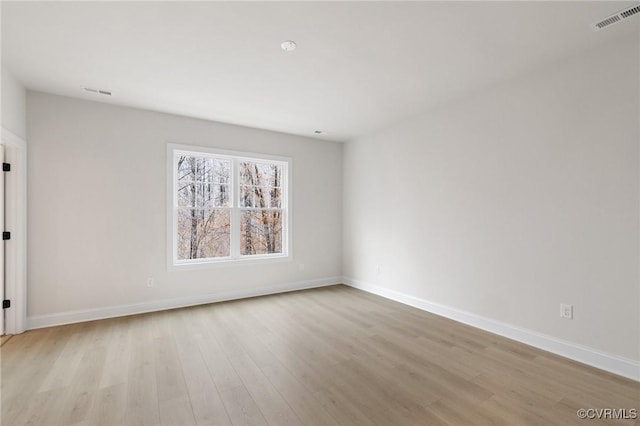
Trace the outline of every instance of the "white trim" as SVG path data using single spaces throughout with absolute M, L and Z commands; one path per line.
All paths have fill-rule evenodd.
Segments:
M 5 245 L 3 241 L 0 245 L 0 300 L 5 300 L 5 266 L 6 262 L 5 253 Z M 6 229 L 5 222 L 5 182 L 4 173 L 0 173 L 0 225 L 2 229 Z M 5 334 L 4 320 L 5 318 L 5 313 L 3 309 L 0 313 L 0 336 Z M 4 163 L 4 155 L 5 147 L 3 143 L 0 147 L 0 162 Z
M 5 155 L 5 161 L 12 163 L 12 172 L 5 177 L 6 186 L 5 199 L 5 223 L 7 228 L 12 234 L 12 238 L 5 243 L 5 298 L 11 300 L 11 307 L 5 311 L 5 333 L 10 334 L 18 334 L 24 332 L 26 328 L 27 304 L 27 142 L 23 139 L 5 128 L 1 128 L 1 143 L 6 146 Z
M 498 321 L 472 313 L 440 304 L 348 277 L 343 277 L 343 283 L 352 287 L 371 293 L 429 312 L 520 342 L 524 343 L 549 352 L 640 382 L 640 361 L 625 358 L 582 345 Z
M 90 321 L 158 311 L 219 302 L 254 297 L 313 288 L 340 284 L 342 277 L 328 277 L 317 279 L 235 291 L 216 294 L 207 294 L 171 299 L 160 300 L 83 310 L 69 311 L 46 315 L 32 316 L 27 318 L 27 326 L 28 330 L 60 325 Z
M 3 141 L 12 146 L 23 149 L 26 149 L 27 145 L 26 141 L 6 128 L 2 127 L 1 130 L 1 136 Z

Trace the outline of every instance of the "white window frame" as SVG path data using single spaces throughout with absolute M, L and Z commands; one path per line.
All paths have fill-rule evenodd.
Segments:
M 264 154 L 225 150 L 216 148 L 169 143 L 167 149 L 167 271 L 208 268 L 219 266 L 282 261 L 291 261 L 291 230 L 292 224 L 291 205 L 291 184 L 292 158 Z M 178 260 L 177 241 L 177 158 L 184 154 L 198 156 L 210 156 L 231 161 L 231 175 L 230 238 L 230 257 Z M 242 161 L 249 161 L 276 164 L 282 166 L 281 205 L 283 217 L 282 253 L 251 255 L 240 255 L 240 214 L 243 209 L 239 205 L 240 187 L 237 164 Z

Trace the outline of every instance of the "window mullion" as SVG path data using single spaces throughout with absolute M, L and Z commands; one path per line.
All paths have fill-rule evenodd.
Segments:
M 240 258 L 240 228 L 239 191 L 239 168 L 237 159 L 233 159 L 232 163 L 231 178 L 232 190 L 230 220 L 230 253 L 232 258 Z

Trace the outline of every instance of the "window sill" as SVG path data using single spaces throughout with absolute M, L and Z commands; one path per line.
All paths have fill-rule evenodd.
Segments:
M 167 272 L 174 272 L 188 270 L 213 269 L 221 267 L 228 267 L 243 266 L 267 264 L 276 263 L 291 262 L 292 258 L 290 255 L 282 254 L 276 255 L 266 255 L 250 256 L 241 258 L 187 262 L 169 264 L 167 268 Z

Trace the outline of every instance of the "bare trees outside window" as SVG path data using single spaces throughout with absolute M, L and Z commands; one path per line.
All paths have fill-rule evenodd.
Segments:
M 282 252 L 282 222 L 281 199 L 281 183 L 282 167 L 274 164 L 263 164 L 254 162 L 242 161 L 240 165 L 240 170 L 241 244 L 241 255 L 269 254 Z
M 209 152 L 174 150 L 172 151 L 174 184 L 172 188 L 173 194 L 172 237 L 174 249 L 173 260 L 175 264 L 209 261 L 232 260 L 253 257 L 268 257 L 287 254 L 286 240 L 287 230 L 287 196 L 288 162 L 268 159 L 254 158 Z
M 181 155 L 178 159 L 178 186 L 177 190 L 178 200 L 178 224 L 177 228 L 178 244 L 178 259 L 192 259 L 226 257 L 230 256 L 230 183 L 231 161 L 204 157 Z

